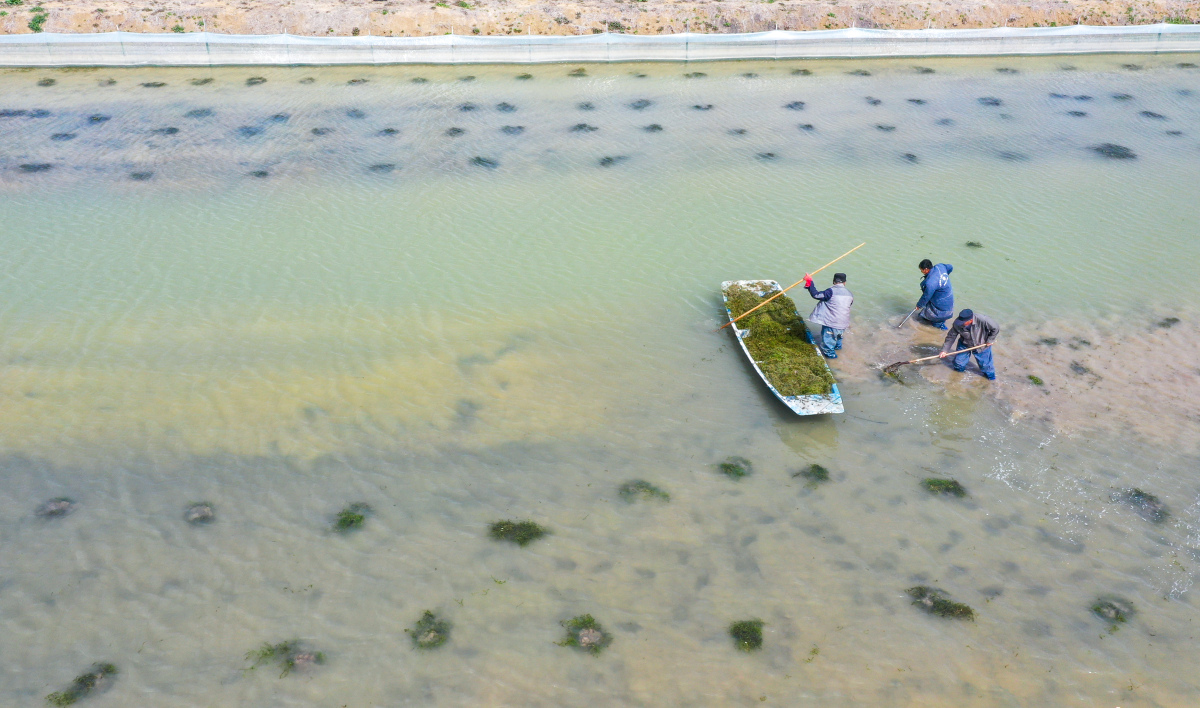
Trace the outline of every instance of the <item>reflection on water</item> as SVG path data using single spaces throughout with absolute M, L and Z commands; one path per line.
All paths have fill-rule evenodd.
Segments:
M 110 689 L 87 700 L 102 705 L 581 705 L 585 704 L 1188 705 L 1197 690 L 1188 661 L 1200 502 L 1196 480 L 1198 372 L 1187 356 L 1200 342 L 1194 323 L 1199 73 L 1162 58 L 1093 57 L 924 61 L 931 74 L 899 61 L 589 67 L 585 78 L 564 67 L 472 67 L 470 83 L 453 67 L 8 72 L 0 76 L 0 213 L 5 268 L 0 273 L 0 545 L 0 704 L 35 704 L 101 660 L 120 667 Z M 857 319 L 836 366 L 847 414 L 798 419 L 771 400 L 720 324 L 718 283 L 731 278 L 793 279 L 865 239 L 869 246 L 845 261 Z M 1003 326 L 996 385 L 932 364 L 884 378 L 878 367 L 940 343 L 941 333 L 899 321 L 916 298 L 917 260 L 952 262 L 959 303 L 994 316 Z M 312 671 L 244 671 L 246 651 L 297 637 L 327 660 Z M 588 612 L 614 636 L 598 658 L 559 648 L 562 621 Z M 928 584 L 975 609 L 974 623 L 922 614 L 904 589 Z M 434 652 L 416 652 L 407 633 L 427 609 L 452 622 L 451 641 Z M 490 522 L 531 519 L 552 532 L 524 549 L 487 539 Z M 737 653 L 725 629 L 749 617 L 765 621 L 762 652 Z M 1089 607 L 1110 594 L 1133 602 L 1137 614 L 1113 632 Z M 669 503 L 626 503 L 617 489 L 642 479 L 670 493 Z M 358 501 L 374 510 L 355 534 L 332 532 L 335 514 Z M 1159 524 L 1127 501 L 1134 487 L 1160 497 L 1170 514 Z M 930 496 L 920 485 L 925 477 L 956 478 L 969 492 L 963 499 Z M 735 482 L 715 470 L 729 455 L 750 458 L 755 473 Z M 210 502 L 216 521 L 191 526 L 184 510 Z M 71 514 L 38 517 L 40 503 L 69 497 Z M 794 475 L 815 463 L 831 471 L 825 484 Z

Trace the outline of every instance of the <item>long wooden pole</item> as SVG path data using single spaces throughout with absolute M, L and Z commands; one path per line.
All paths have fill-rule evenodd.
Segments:
M 938 355 L 934 355 L 913 360 L 897 362 L 884 367 L 885 373 L 890 373 L 902 366 L 931 360 L 941 358 L 940 352 Z M 985 347 L 992 346 L 992 343 L 978 345 L 971 347 L 957 350 L 947 353 L 947 357 L 980 349 Z
M 782 295 L 791 289 L 804 282 L 804 279 L 801 280 L 782 290 L 753 308 L 734 318 L 714 331 L 719 331 L 764 306 L 776 298 Z M 813 276 L 844 258 L 865 245 L 864 242 L 813 272 L 809 274 L 806 274 L 806 278 Z

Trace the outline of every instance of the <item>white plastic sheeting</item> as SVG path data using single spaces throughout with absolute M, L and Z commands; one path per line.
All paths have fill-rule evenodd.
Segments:
M 230 35 L 207 33 L 162 34 L 116 33 L 84 34 L 28 34 L 0 36 L 0 66 L 106 66 L 325 65 L 692 61 L 760 59 L 825 58 L 1200 52 L 1200 25 L 1155 25 L 1117 27 L 1081 26 L 1054 28 L 1030 28 L 893 30 L 851 29 L 816 31 L 778 31 L 744 34 L 720 34 L 540 36 L 318 37 L 283 35 Z

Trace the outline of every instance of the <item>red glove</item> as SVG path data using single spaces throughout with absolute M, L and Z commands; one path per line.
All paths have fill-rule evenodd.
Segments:
M 813 282 L 811 275 L 807 274 L 804 279 L 803 284 L 806 288 L 812 286 Z

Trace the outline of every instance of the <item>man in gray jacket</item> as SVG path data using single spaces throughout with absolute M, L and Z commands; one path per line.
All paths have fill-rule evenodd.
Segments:
M 1000 330 L 997 324 L 989 317 L 973 313 L 971 309 L 963 309 L 947 333 L 939 358 L 950 356 L 951 349 L 961 350 L 984 344 L 990 345 L 994 342 Z M 996 379 L 991 345 L 972 352 L 955 354 L 952 365 L 955 371 L 961 372 L 965 370 L 973 353 L 981 372 L 988 380 Z
M 844 330 L 848 328 L 850 323 L 850 308 L 853 302 L 853 296 L 845 286 L 846 278 L 845 273 L 834 273 L 832 287 L 823 291 L 817 291 L 810 275 L 806 274 L 804 282 L 812 298 L 819 301 L 809 317 L 809 321 L 822 326 L 817 346 L 827 358 L 837 358 L 836 350 L 841 349 Z

